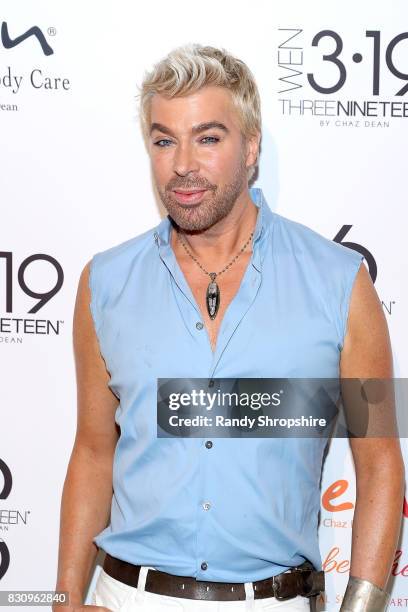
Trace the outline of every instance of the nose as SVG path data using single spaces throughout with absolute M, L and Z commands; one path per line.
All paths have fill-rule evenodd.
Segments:
M 192 172 L 198 172 L 199 168 L 199 164 L 194 153 L 193 146 L 187 143 L 179 143 L 176 149 L 174 159 L 174 164 L 173 168 L 175 173 L 180 176 L 184 176 Z

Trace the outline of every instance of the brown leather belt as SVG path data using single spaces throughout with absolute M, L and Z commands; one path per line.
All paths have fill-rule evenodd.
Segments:
M 149 592 L 163 595 L 193 599 L 217 601 L 246 600 L 244 583 L 231 583 L 204 581 L 197 580 L 193 577 L 175 575 L 156 570 L 148 570 L 146 578 L 145 590 Z M 316 571 L 310 561 L 305 561 L 304 563 L 276 576 L 253 582 L 254 594 L 254 599 L 260 599 L 275 596 L 278 600 L 289 599 L 301 595 L 308 597 L 318 594 L 325 589 L 324 571 Z M 132 564 L 114 557 L 107 553 L 104 561 L 103 568 L 110 576 L 132 587 L 137 587 L 139 574 L 141 566 Z

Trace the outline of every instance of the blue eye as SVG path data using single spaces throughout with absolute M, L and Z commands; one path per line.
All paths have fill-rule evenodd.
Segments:
M 208 137 L 203 137 L 200 142 L 204 144 L 211 144 L 219 142 L 220 138 L 212 136 L 206 136 Z M 156 146 L 163 148 L 169 146 L 172 142 L 171 140 L 167 139 L 160 139 L 160 140 L 153 143 Z
M 210 141 L 210 143 L 219 142 L 219 138 L 211 136 L 207 136 L 202 139 L 201 142 L 206 141 Z M 204 144 L 206 144 L 205 142 Z
M 162 139 L 158 141 L 153 144 L 160 147 L 163 147 L 168 145 L 163 145 L 160 143 L 171 143 L 171 141 L 167 139 Z

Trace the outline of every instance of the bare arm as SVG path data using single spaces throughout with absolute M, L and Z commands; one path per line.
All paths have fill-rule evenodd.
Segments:
M 89 306 L 90 300 L 90 292 L 88 284 L 90 261 L 81 272 L 76 299 L 73 326 L 73 341 L 75 358 L 77 385 L 77 430 L 64 484 L 61 503 L 59 553 L 57 582 L 56 589 L 70 591 L 70 604 L 81 604 L 98 549 L 91 539 L 108 525 L 112 495 L 112 474 L 113 456 L 118 438 L 114 415 L 119 401 L 108 386 L 109 376 L 100 351 Z
M 359 578 L 368 580 L 382 589 L 386 587 L 394 558 L 400 532 L 405 482 L 405 473 L 399 438 L 395 437 L 350 438 L 350 443 L 356 471 L 356 501 L 352 532 L 352 543 L 350 575 Z M 347 332 L 341 356 L 340 372 L 341 378 L 393 378 L 392 354 L 387 324 L 380 301 L 366 267 L 362 265 L 357 275 L 351 298 Z

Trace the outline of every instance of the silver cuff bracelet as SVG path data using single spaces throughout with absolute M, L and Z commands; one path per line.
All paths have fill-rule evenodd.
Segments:
M 340 608 L 340 612 L 384 612 L 387 608 L 391 595 L 386 591 L 380 588 L 367 580 L 350 576 L 344 595 L 342 603 Z

